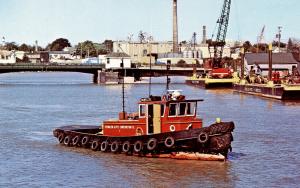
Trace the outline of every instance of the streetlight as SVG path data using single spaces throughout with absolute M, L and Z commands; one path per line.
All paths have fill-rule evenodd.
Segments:
M 282 27 L 283 26 L 278 26 L 278 36 L 277 34 L 278 38 L 278 52 L 280 52 L 280 48 L 281 42 L 280 43 L 281 37 L 281 33 L 282 29 L 281 31 Z

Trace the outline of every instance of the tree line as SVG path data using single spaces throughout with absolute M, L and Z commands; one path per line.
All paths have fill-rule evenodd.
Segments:
M 83 42 L 80 42 L 74 46 L 75 48 L 73 56 L 74 55 L 78 55 L 84 58 L 85 57 L 95 57 L 102 54 L 106 54 L 111 52 L 112 50 L 112 40 L 106 40 L 102 43 L 95 43 L 89 40 L 87 40 Z M 71 44 L 68 39 L 63 38 L 59 38 L 50 43 L 44 48 L 40 46 L 36 47 L 39 48 L 36 50 L 41 51 L 62 51 L 66 47 L 72 47 Z M 29 45 L 24 43 L 20 45 L 14 42 L 8 42 L 1 48 L 10 51 L 14 50 L 19 51 L 30 52 L 34 52 L 35 50 L 35 45 Z

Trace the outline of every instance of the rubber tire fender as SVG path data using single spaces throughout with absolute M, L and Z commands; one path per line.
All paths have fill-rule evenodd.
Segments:
M 174 146 L 175 144 L 175 139 L 171 136 L 169 136 L 165 139 L 164 144 L 167 148 L 170 148 Z
M 73 146 L 77 146 L 79 144 L 80 140 L 80 136 L 79 135 L 75 136 L 72 140 L 72 144 Z
M 209 138 L 209 137 L 208 133 L 204 132 L 200 132 L 197 138 L 198 142 L 203 144 L 207 142 Z
M 119 148 L 119 144 L 118 141 L 113 141 L 110 148 L 112 150 L 110 151 L 114 153 L 118 152 Z
M 143 142 L 139 140 L 135 142 L 134 145 L 134 151 L 137 153 L 141 152 L 143 149 Z
M 62 133 L 58 135 L 58 139 L 59 143 L 63 143 L 64 139 L 64 134 Z
M 125 141 L 122 145 L 122 152 L 127 153 L 130 151 L 131 147 L 130 142 L 129 141 Z
M 81 141 L 81 145 L 84 146 L 86 146 L 88 143 L 90 138 L 88 137 L 90 136 L 84 136 Z
M 150 151 L 152 151 L 156 149 L 157 145 L 157 139 L 155 138 L 150 138 L 147 143 L 147 149 Z
M 97 151 L 99 147 L 99 142 L 96 140 L 94 140 L 91 144 L 91 148 L 93 151 Z
M 100 150 L 103 152 L 106 152 L 108 149 L 108 141 L 103 141 L 100 146 Z
M 72 140 L 71 136 L 67 135 L 64 139 L 63 143 L 65 144 L 63 145 L 70 146 Z

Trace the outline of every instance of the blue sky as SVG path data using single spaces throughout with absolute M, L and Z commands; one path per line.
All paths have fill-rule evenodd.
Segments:
M 0 0 L 0 37 L 5 36 L 7 42 L 15 42 L 19 44 L 24 43 L 33 44 L 35 40 L 38 40 L 40 45 L 44 46 L 57 38 L 62 37 L 67 38 L 72 44 L 76 44 L 81 41 L 90 40 L 97 42 L 101 42 L 106 39 L 119 40 L 126 39 L 129 34 L 133 33 L 135 39 L 140 30 L 150 33 L 155 39 L 161 41 L 172 40 L 172 0 Z M 282 26 L 282 37 L 284 41 L 291 37 L 300 38 L 300 0 L 232 0 L 232 5 L 227 38 L 235 40 L 246 40 L 255 41 L 263 25 L 266 25 L 265 38 L 267 42 L 274 40 L 277 30 L 277 26 Z M 190 40 L 193 32 L 197 32 L 200 42 L 203 24 L 207 26 L 208 37 L 211 35 L 216 25 L 216 21 L 220 14 L 223 0 L 178 0 L 179 32 L 179 41 L 186 40 Z

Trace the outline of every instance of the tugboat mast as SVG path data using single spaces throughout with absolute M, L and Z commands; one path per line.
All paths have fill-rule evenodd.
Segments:
M 123 58 L 122 56 L 121 63 L 123 75 L 122 82 L 122 114 L 124 120 L 125 118 L 125 89 L 124 80 L 125 74 L 124 63 Z
M 152 42 L 151 38 L 153 37 L 150 36 L 148 41 L 149 45 L 150 56 L 149 67 L 149 71 L 150 69 L 149 74 L 150 74 L 149 77 L 149 98 L 151 95 L 151 91 L 152 77 L 152 61 L 151 63 L 152 59 L 152 54 L 151 56 L 152 51 L 152 47 L 151 40 Z
M 166 89 L 168 92 L 169 88 L 170 78 L 169 77 L 169 73 L 171 62 L 170 60 L 167 60 L 166 71 L 167 76 Z

